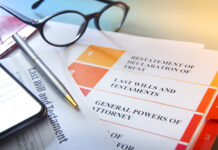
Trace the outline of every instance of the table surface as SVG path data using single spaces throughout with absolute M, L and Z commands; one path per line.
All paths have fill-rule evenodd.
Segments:
M 211 49 L 218 50 L 218 0 L 151 0 L 120 0 L 126 3 L 130 6 L 130 10 L 126 21 L 120 32 L 135 35 L 164 39 L 184 41 L 200 43 L 205 44 L 206 49 Z M 37 18 L 53 14 L 55 12 L 66 9 L 77 10 L 81 11 L 85 14 L 96 11 L 102 8 L 102 4 L 93 0 L 63 0 L 65 1 L 57 0 L 45 0 L 41 6 L 35 10 L 31 10 L 31 5 L 37 0 L 24 0 L 20 1 L 14 0 L 1 0 L 1 4 L 2 3 L 30 17 Z M 0 13 L 3 13 L 2 9 Z

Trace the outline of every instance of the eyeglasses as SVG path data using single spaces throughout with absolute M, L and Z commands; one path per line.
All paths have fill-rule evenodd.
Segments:
M 29 25 L 38 29 L 39 33 L 46 42 L 54 46 L 58 46 L 59 47 L 64 46 L 68 46 L 72 44 L 78 40 L 84 33 L 90 20 L 93 19 L 96 27 L 98 30 L 102 30 L 119 31 L 123 24 L 127 15 L 129 8 L 125 3 L 121 2 L 117 2 L 106 0 L 97 0 L 101 2 L 108 4 L 102 9 L 98 12 L 85 15 L 80 12 L 71 10 L 67 10 L 56 13 L 54 15 L 46 17 L 40 20 L 31 19 L 0 3 L 0 7 L 20 20 Z M 35 7 L 37 7 L 43 0 L 36 2 Z M 62 25 L 57 25 L 58 24 L 67 23 L 71 25 L 65 24 L 64 29 Z M 59 22 L 55 24 L 54 22 Z M 115 13 L 115 18 L 114 16 Z

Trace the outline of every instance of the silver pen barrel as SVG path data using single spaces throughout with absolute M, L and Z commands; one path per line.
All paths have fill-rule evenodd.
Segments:
M 66 100 L 76 108 L 78 108 L 78 106 L 77 104 L 67 90 L 57 77 L 54 74 L 47 66 L 38 56 L 35 52 L 19 35 L 15 34 L 12 36 L 13 38 L 23 51 L 31 60 L 36 66 L 36 67 L 40 72 L 43 76 L 45 76 L 62 95 L 63 96 L 64 96 Z

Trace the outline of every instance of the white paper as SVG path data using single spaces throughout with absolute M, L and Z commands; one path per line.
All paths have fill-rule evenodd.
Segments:
M 48 117 L 25 129 L 11 139 L 6 141 L 0 145 L 0 149 L 34 149 L 38 150 L 43 149 L 76 149 L 85 150 L 90 149 L 94 150 L 99 149 L 99 150 L 106 149 L 110 150 L 115 149 L 114 143 L 110 140 L 106 131 L 95 115 L 90 109 L 85 102 L 84 98 L 79 91 L 74 82 L 70 76 L 69 72 L 64 67 L 55 51 L 51 46 L 43 42 L 43 41 L 37 33 L 29 43 L 37 53 L 41 54 L 47 57 L 45 62 L 63 83 L 78 103 L 79 107 L 79 111 L 76 110 L 64 100 L 52 86 L 46 82 L 46 81 L 29 62 L 29 61 L 23 54 L 20 49 L 15 51 L 20 51 L 10 58 L 1 61 L 4 65 L 36 95 L 40 100 L 44 103 L 48 110 Z M 42 44 L 38 43 L 42 42 Z
M 107 32 L 100 32 L 95 30 L 89 29 L 78 42 L 67 48 L 58 51 L 62 57 L 73 76 L 86 97 L 87 101 L 92 109 L 98 114 L 99 118 L 109 130 L 111 138 L 115 140 L 118 149 L 140 150 L 147 149 L 174 149 L 180 146 L 184 148 L 189 146 L 193 133 L 188 134 L 187 130 L 191 121 L 199 119 L 197 124 L 200 126 L 207 111 L 202 112 L 198 108 L 201 104 L 204 96 L 208 89 L 215 91 L 217 89 L 210 84 L 216 75 L 218 66 L 217 58 L 218 56 L 217 52 L 204 50 L 198 45 L 191 43 L 145 38 Z M 115 62 L 111 66 L 103 65 L 108 59 L 98 58 L 105 55 L 110 58 Z M 118 60 L 108 51 L 123 51 Z M 93 50 L 88 51 L 90 45 L 100 50 L 97 54 Z M 95 84 L 87 82 L 94 82 L 90 76 L 98 77 Z M 112 50 L 104 51 L 106 47 Z M 208 99 L 211 104 L 214 99 Z M 183 138 L 185 133 L 189 138 Z M 146 65 L 151 63 L 153 67 Z M 97 74 L 100 69 L 101 75 Z M 131 60 L 133 56 L 135 60 Z

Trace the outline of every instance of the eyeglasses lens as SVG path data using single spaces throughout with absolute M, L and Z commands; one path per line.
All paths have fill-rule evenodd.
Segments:
M 124 9 L 122 5 L 114 5 L 110 7 L 104 11 L 101 15 L 99 19 L 99 25 L 102 30 L 113 31 L 119 30 L 119 29 L 122 25 L 123 20 L 125 13 Z
M 43 29 L 43 34 L 47 41 L 53 44 L 58 45 L 65 45 L 70 43 L 76 40 L 80 35 L 85 24 L 85 18 L 81 15 L 79 13 L 71 12 L 66 12 L 53 17 L 46 22 Z M 59 25 L 65 22 L 64 29 L 62 25 Z M 75 25 L 74 29 L 73 27 L 72 29 L 72 25 Z M 68 23 L 69 25 L 69 26 L 67 25 Z M 55 25 L 54 23 L 55 21 Z

